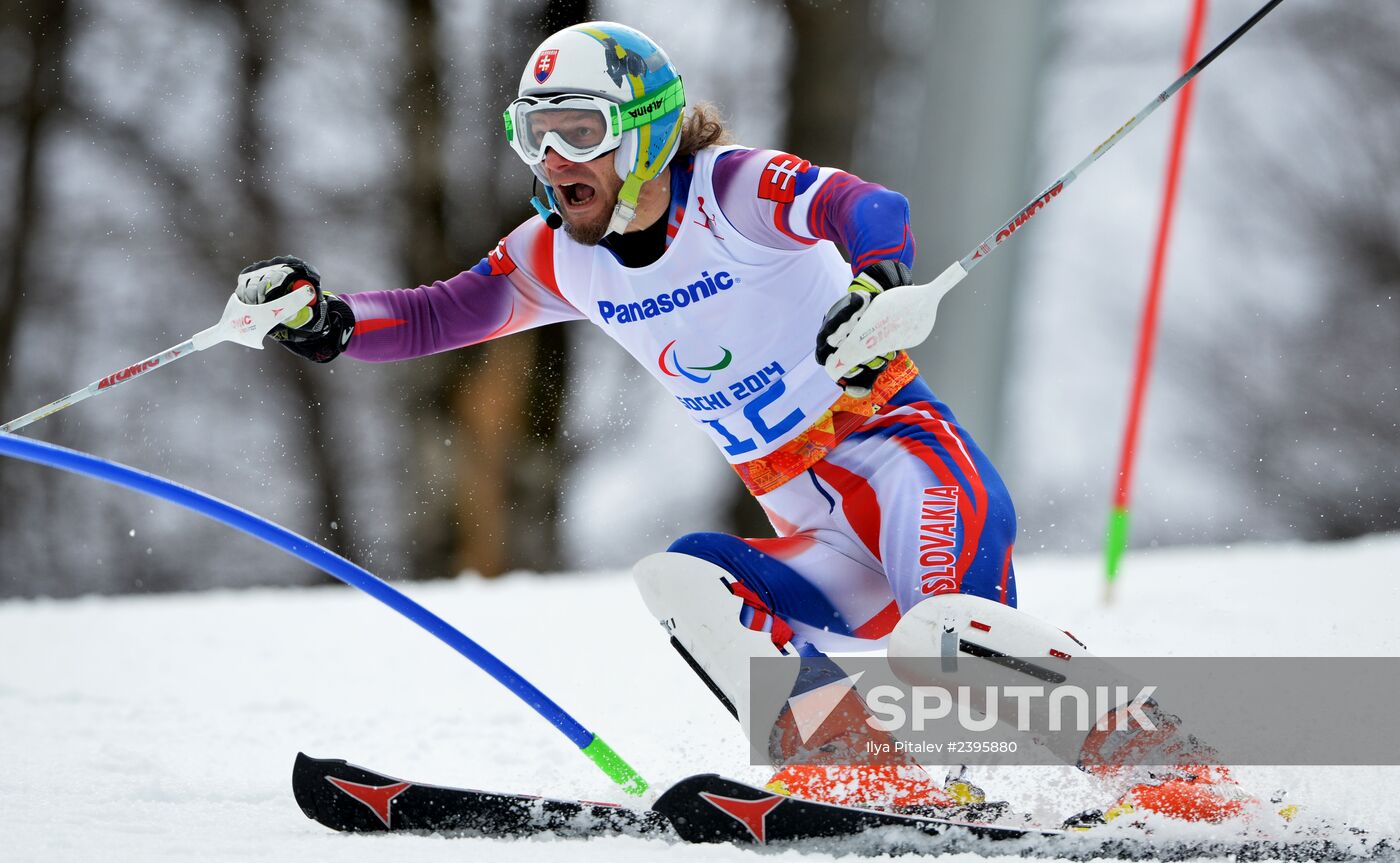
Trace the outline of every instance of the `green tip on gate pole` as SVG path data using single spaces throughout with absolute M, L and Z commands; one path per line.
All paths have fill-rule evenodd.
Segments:
M 1112 602 L 1114 588 L 1123 556 L 1126 549 L 1129 530 L 1129 512 L 1125 506 L 1115 506 L 1111 511 L 1105 543 L 1106 577 L 1105 590 L 1105 602 Z
M 639 796 L 643 795 L 649 787 L 647 781 L 605 742 L 602 738 L 595 735 L 591 743 L 582 749 L 583 753 L 628 794 Z

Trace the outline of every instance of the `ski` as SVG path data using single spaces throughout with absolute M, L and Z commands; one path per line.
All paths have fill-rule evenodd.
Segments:
M 1042 840 L 1061 835 L 1061 831 L 977 823 L 821 803 L 783 795 L 711 774 L 701 774 L 682 779 L 659 797 L 652 808 L 666 817 L 682 840 L 694 843 L 766 844 L 804 842 L 824 850 L 878 854 L 911 851 L 934 853 L 977 850 L 987 843 L 998 843 L 996 854 L 1016 853 L 1018 849 L 1000 845 L 1009 842 L 1030 848 Z M 859 836 L 859 847 L 850 844 Z
M 1167 837 L 1106 827 L 1085 831 L 980 823 L 910 815 L 821 803 L 789 797 L 706 773 L 681 780 L 658 798 L 652 809 L 665 815 L 683 842 L 752 845 L 802 843 L 803 849 L 842 854 L 871 855 L 964 853 L 1083 860 L 1107 859 L 1176 861 L 1203 858 L 1231 858 L 1238 861 L 1332 861 L 1394 859 L 1399 855 L 1390 844 L 1355 833 L 1340 841 L 1319 838 Z M 1201 825 L 1182 825 L 1186 832 Z
M 532 796 L 446 787 L 402 780 L 350 764 L 343 760 L 316 759 L 298 752 L 293 771 L 294 798 L 306 816 L 334 830 L 345 832 L 405 831 L 470 836 L 513 837 L 546 834 L 569 838 L 605 835 L 674 835 L 668 820 L 662 814 L 614 805 L 576 800 L 555 800 Z
M 1333 861 L 1396 858 L 1396 848 L 1356 832 L 1341 840 L 1316 838 L 1268 839 L 1135 835 L 1112 827 L 1083 832 L 916 816 L 809 801 L 781 795 L 710 773 L 683 778 L 660 796 L 649 810 L 602 803 L 446 787 L 403 780 L 333 759 L 315 759 L 299 753 L 292 774 L 296 800 L 306 816 L 334 830 L 346 832 L 404 831 L 462 836 L 513 837 L 540 835 L 569 838 L 623 835 L 673 842 L 795 846 L 808 850 L 855 855 L 968 853 L 1005 856 L 1174 861 L 1206 857 L 1228 857 L 1236 860 Z

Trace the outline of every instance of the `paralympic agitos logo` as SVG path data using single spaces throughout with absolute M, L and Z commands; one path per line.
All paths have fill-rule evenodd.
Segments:
M 702 271 L 700 279 L 683 287 L 637 301 L 620 303 L 603 300 L 597 301 L 597 308 L 603 324 L 627 324 L 671 313 L 714 296 L 739 284 L 739 280 L 726 271 L 719 271 L 712 275 L 707 271 Z
M 724 356 L 711 365 L 689 366 L 682 364 L 675 348 L 676 340 L 672 340 L 662 350 L 658 358 L 658 366 L 663 373 L 670 377 L 682 377 L 697 383 L 708 383 L 713 376 L 713 372 L 725 369 L 731 364 L 733 357 L 732 351 L 722 346 L 718 347 Z M 709 372 L 702 377 L 692 372 Z

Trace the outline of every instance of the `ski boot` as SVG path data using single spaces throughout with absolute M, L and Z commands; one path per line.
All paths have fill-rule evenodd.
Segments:
M 781 765 L 765 787 L 777 793 L 814 801 L 935 817 L 990 821 L 1005 813 L 1008 804 L 988 801 L 982 790 L 958 775 L 941 784 L 887 733 L 871 727 L 866 721 L 870 715 L 854 689 L 848 686 L 818 727 L 803 732 L 791 709 L 785 709 L 776 722 L 769 749 L 775 764 Z
M 1182 730 L 1180 717 L 1165 713 L 1155 701 L 1147 701 L 1141 709 L 1155 728 L 1146 728 L 1135 723 L 1126 709 L 1117 711 L 1103 729 L 1098 727 L 1089 733 L 1081 749 L 1079 767 L 1112 786 L 1127 787 L 1107 809 L 1084 811 L 1066 820 L 1066 829 L 1086 829 L 1127 817 L 1134 822 L 1151 815 L 1187 822 L 1218 823 L 1241 817 L 1258 801 L 1238 784 L 1227 767 L 1212 762 L 1219 761 L 1215 750 Z
M 1140 821 L 1147 816 L 1153 815 L 1185 822 L 1220 823 L 1243 816 L 1256 800 L 1243 790 L 1224 766 L 1191 766 L 1153 771 L 1126 791 L 1106 810 L 1088 810 L 1066 819 L 1065 829 L 1085 830 L 1127 817 L 1128 822 Z

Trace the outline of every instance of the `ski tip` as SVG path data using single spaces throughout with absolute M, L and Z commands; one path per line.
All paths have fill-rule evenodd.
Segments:
M 292 774 L 292 785 L 294 798 L 306 817 L 317 821 L 317 780 L 324 775 L 324 770 L 318 770 L 317 765 L 325 762 L 312 758 L 299 750 L 295 759 Z

